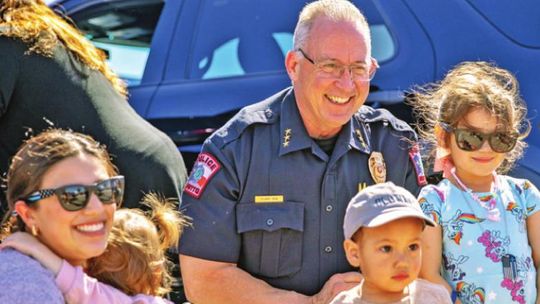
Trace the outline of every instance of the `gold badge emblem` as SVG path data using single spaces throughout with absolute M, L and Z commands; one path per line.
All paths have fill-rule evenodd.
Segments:
M 372 177 L 375 183 L 384 183 L 386 180 L 386 165 L 384 161 L 383 155 L 379 152 L 372 152 L 369 158 L 368 163 L 369 170 Z

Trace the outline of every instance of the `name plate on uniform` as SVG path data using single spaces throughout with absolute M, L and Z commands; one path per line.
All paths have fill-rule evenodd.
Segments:
M 255 203 L 283 203 L 284 201 L 284 196 L 282 195 L 269 195 L 267 196 L 255 196 Z

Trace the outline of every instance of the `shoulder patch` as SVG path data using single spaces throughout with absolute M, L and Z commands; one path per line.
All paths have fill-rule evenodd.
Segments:
M 208 153 L 203 153 L 199 154 L 184 189 L 184 192 L 197 199 L 201 196 L 206 186 L 212 177 L 220 170 L 221 166 L 214 156 Z
M 409 156 L 412 163 L 414 167 L 417 177 L 417 182 L 419 186 L 424 186 L 427 184 L 427 180 L 425 175 L 418 144 L 416 142 L 409 150 Z

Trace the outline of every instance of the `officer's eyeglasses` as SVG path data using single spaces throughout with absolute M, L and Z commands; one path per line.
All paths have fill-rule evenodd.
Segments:
M 28 204 L 32 204 L 49 197 L 53 195 L 57 196 L 60 203 L 63 208 L 68 211 L 77 211 L 86 207 L 90 199 L 91 194 L 95 193 L 99 200 L 104 204 L 114 204 L 121 205 L 123 199 L 124 187 L 124 176 L 116 176 L 91 185 L 82 185 L 76 184 L 63 186 L 55 189 L 44 189 L 35 191 L 26 197 L 21 199 Z
M 324 60 L 320 61 L 316 61 L 312 59 L 300 48 L 298 50 L 306 60 L 312 64 L 324 75 L 330 78 L 341 78 L 346 69 L 348 71 L 354 81 L 358 81 L 367 82 L 372 80 L 376 72 L 377 66 L 372 68 L 367 64 L 360 64 L 344 65 L 332 59 Z
M 486 140 L 487 140 L 492 150 L 498 153 L 506 153 L 511 151 L 515 146 L 519 137 L 518 132 L 504 132 L 482 133 L 474 130 L 463 128 L 455 128 L 446 123 L 441 122 L 440 125 L 447 133 L 454 133 L 457 145 L 461 150 L 468 151 L 475 151 L 480 149 Z

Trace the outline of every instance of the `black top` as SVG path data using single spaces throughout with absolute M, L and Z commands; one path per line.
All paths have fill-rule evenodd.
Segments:
M 135 207 L 142 196 L 143 192 L 154 191 L 159 192 L 168 197 L 178 198 L 186 178 L 186 170 L 182 157 L 171 139 L 147 122 L 134 111 L 123 97 L 116 92 L 108 80 L 98 71 L 90 70 L 62 47 L 56 48 L 53 58 L 49 58 L 36 54 L 25 54 L 27 46 L 18 40 L 0 36 L 0 172 L 4 177 L 12 157 L 26 138 L 52 126 L 76 131 L 90 135 L 106 146 L 112 157 L 114 163 L 126 178 L 126 192 L 123 206 Z M 5 194 L 2 188 L 0 195 L 3 211 L 7 208 L 5 201 Z

